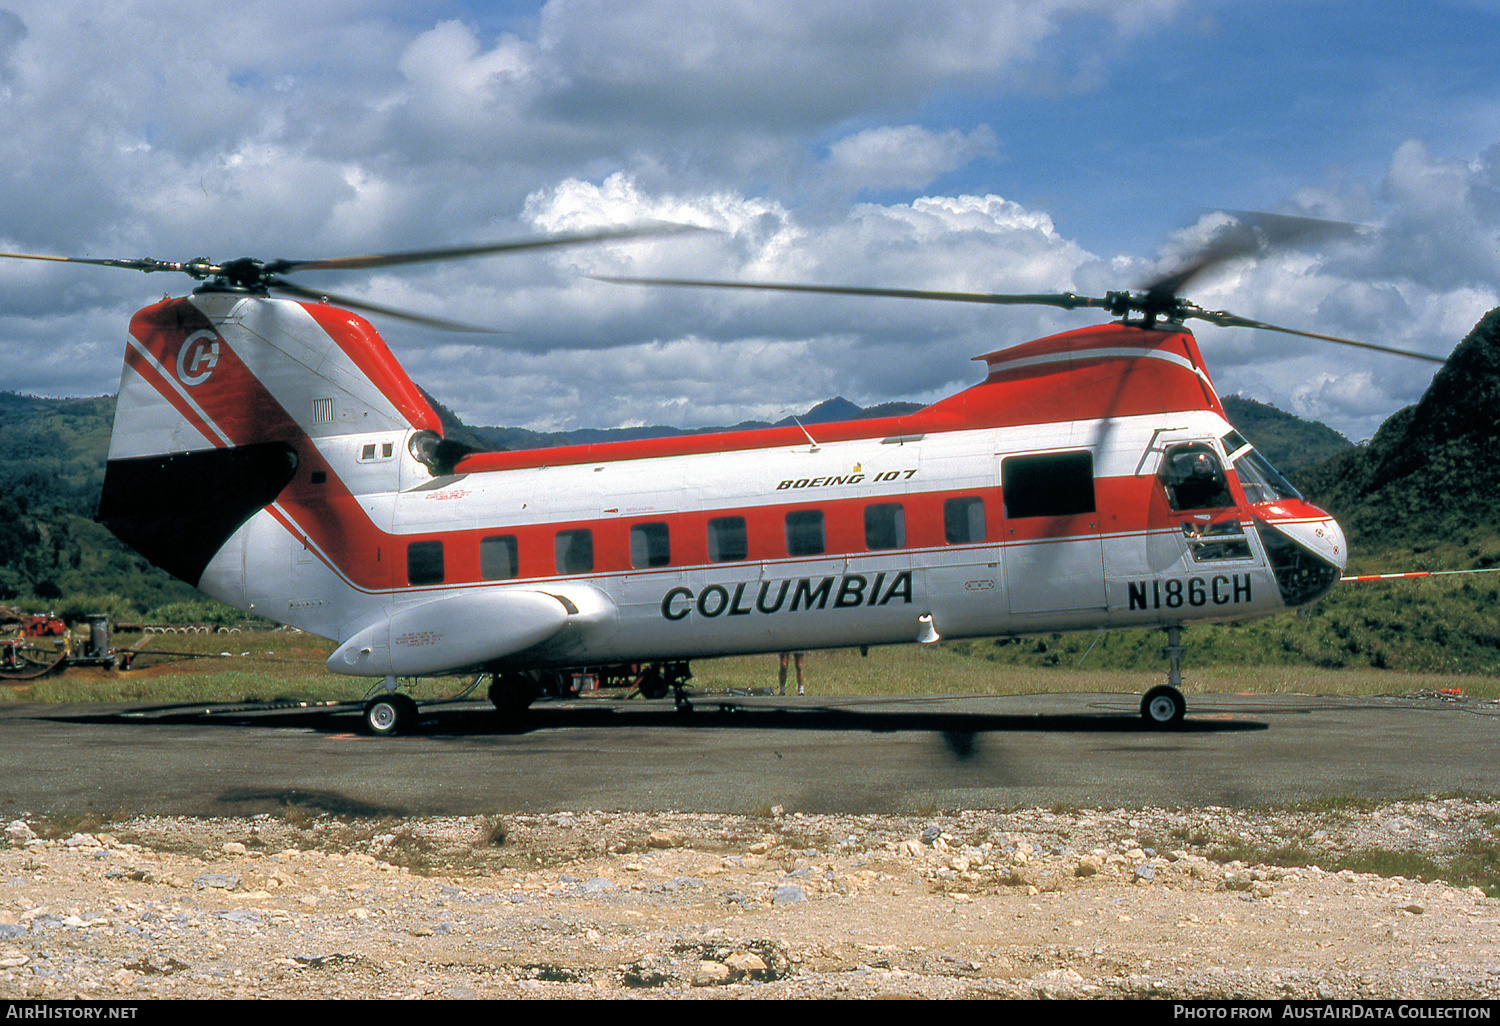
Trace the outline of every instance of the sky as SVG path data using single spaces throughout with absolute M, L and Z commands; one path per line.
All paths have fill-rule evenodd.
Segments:
M 472 424 L 555 430 L 647 424 L 693 427 L 781 417 L 837 395 L 865 406 L 891 400 L 931 402 L 983 378 L 972 357 L 1105 318 L 1100 312 L 621 286 L 588 275 L 670 276 L 1004 292 L 1102 292 L 1143 286 L 1245 209 L 1358 223 L 1351 239 L 1245 258 L 1195 280 L 1185 294 L 1198 305 L 1284 326 L 1445 355 L 1500 298 L 1500 9 L 1495 0 L 1198 0 L 832 0 L 554 0 L 548 3 L 369 0 L 238 4 L 0 0 L 0 251 L 98 257 L 307 259 L 454 245 L 667 220 L 713 231 L 365 273 L 307 271 L 293 280 L 388 306 L 503 329 L 503 335 L 454 334 L 371 316 L 416 381 Z M 133 310 L 193 286 L 189 278 L 84 266 L 0 260 L 0 389 L 49 396 L 113 394 Z M 1217 387 L 1328 424 L 1358 442 L 1423 392 L 1436 365 L 1264 332 L 1192 323 Z

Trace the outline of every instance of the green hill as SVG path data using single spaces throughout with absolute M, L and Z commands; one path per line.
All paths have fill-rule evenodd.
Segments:
M 1341 434 L 1321 422 L 1310 422 L 1271 406 L 1235 394 L 1222 399 L 1227 418 L 1281 473 L 1289 475 L 1318 464 L 1353 448 L 1353 444 Z
M 0 393 L 0 482 L 0 602 L 17 601 L 26 608 L 56 608 L 65 612 L 108 610 L 123 614 L 140 613 L 168 602 L 201 599 L 200 593 L 147 563 L 92 520 L 101 489 L 115 404 L 114 397 L 55 399 Z

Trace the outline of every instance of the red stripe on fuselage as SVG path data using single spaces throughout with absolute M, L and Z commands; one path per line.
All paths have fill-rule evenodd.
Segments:
M 866 495 L 754 506 L 729 506 L 707 510 L 644 512 L 635 515 L 561 520 L 413 533 L 394 538 L 398 582 L 404 579 L 405 546 L 415 542 L 441 541 L 444 545 L 445 580 L 435 588 L 482 582 L 479 559 L 481 541 L 486 537 L 513 536 L 517 550 L 516 580 L 570 576 L 557 571 L 554 544 L 560 531 L 591 530 L 595 575 L 685 571 L 769 562 L 854 558 L 903 558 L 916 551 L 988 547 L 1090 536 L 1141 537 L 1150 529 L 1177 531 L 1187 515 L 1172 512 L 1154 478 L 1120 477 L 1095 479 L 1097 512 L 1064 517 L 1003 518 L 1003 497 L 998 486 Z M 976 496 L 985 500 L 985 538 L 981 541 L 950 544 L 945 535 L 944 504 L 949 499 Z M 906 541 L 899 548 L 872 549 L 865 544 L 865 508 L 892 503 L 902 505 Z M 816 509 L 824 514 L 825 549 L 821 553 L 793 556 L 788 553 L 785 520 L 788 513 Z M 652 568 L 632 566 L 629 535 L 633 526 L 666 523 L 670 541 L 670 564 Z M 710 562 L 708 547 L 709 520 L 742 516 L 746 526 L 747 554 L 743 560 Z

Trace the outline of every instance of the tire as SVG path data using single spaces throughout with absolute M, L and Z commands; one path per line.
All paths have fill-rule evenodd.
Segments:
M 487 697 L 497 711 L 504 715 L 518 714 L 526 710 L 538 696 L 538 687 L 534 681 L 521 673 L 503 673 L 495 676 L 487 690 Z
M 364 722 L 366 730 L 370 735 L 380 737 L 394 736 L 409 732 L 417 721 L 418 715 L 416 703 L 407 696 L 397 694 L 381 696 L 369 701 L 364 707 Z
M 637 685 L 638 690 L 642 697 L 649 699 L 657 699 L 664 698 L 672 688 L 664 676 L 659 670 L 652 668 L 643 675 Z
M 1147 726 L 1157 729 L 1172 729 L 1180 725 L 1185 715 L 1186 705 L 1184 697 L 1177 688 L 1167 685 L 1161 685 L 1150 690 L 1143 696 L 1140 706 L 1141 716 Z

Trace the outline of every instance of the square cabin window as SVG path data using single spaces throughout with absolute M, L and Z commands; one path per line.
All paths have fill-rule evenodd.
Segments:
M 746 560 L 748 553 L 746 522 L 744 517 L 735 516 L 709 519 L 707 527 L 708 553 L 710 561 L 715 562 Z
M 556 567 L 559 574 L 577 574 L 591 572 L 594 567 L 594 556 L 591 531 L 587 529 L 558 531 L 555 540 Z
M 886 503 L 866 506 L 864 512 L 865 542 L 867 548 L 873 550 L 898 548 L 905 545 L 904 509 L 900 503 Z
M 443 583 L 445 577 L 443 543 L 439 540 L 411 542 L 407 549 L 407 572 L 408 582 L 412 585 L 427 585 Z
M 1091 513 L 1096 511 L 1093 474 L 1092 454 L 1087 451 L 1009 457 L 1002 461 L 1002 498 L 1006 518 L 1059 517 Z
M 669 526 L 663 522 L 632 525 L 630 533 L 631 564 L 633 568 L 643 568 L 664 566 L 670 563 Z
M 480 543 L 480 566 L 482 580 L 497 580 L 510 579 L 518 576 L 518 548 L 516 535 L 484 537 Z
M 984 502 L 983 498 L 976 496 L 947 499 L 943 506 L 945 541 L 949 544 L 964 544 L 982 542 L 986 538 Z
M 822 510 L 800 510 L 787 513 L 785 520 L 785 527 L 787 551 L 789 556 L 801 556 L 822 554 L 826 548 L 824 517 Z

